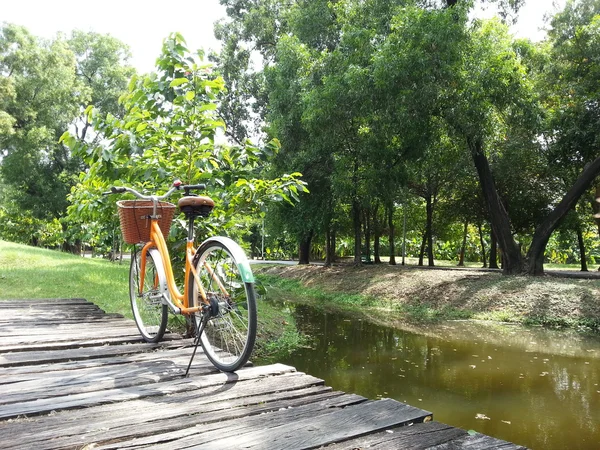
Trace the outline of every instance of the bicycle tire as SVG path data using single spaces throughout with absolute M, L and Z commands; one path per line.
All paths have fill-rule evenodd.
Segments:
M 146 254 L 146 263 L 143 289 L 139 289 L 141 279 L 140 274 L 141 250 L 135 251 L 132 255 L 130 267 L 130 298 L 133 315 L 137 326 L 142 336 L 146 342 L 155 343 L 161 340 L 166 330 L 168 318 L 168 308 L 162 299 L 163 291 L 166 282 L 161 257 L 155 249 L 149 249 Z
M 200 341 L 205 354 L 215 367 L 224 372 L 233 372 L 246 364 L 252 352 L 256 338 L 257 322 L 257 310 L 253 276 L 243 250 L 231 239 L 223 237 L 207 239 L 197 250 L 193 263 L 206 294 L 213 307 L 215 303 L 219 306 L 216 315 L 212 312 L 197 313 L 191 317 L 195 329 L 203 314 L 210 314 Z M 194 276 L 190 273 L 189 303 L 192 307 L 200 304 L 199 290 Z M 219 286 L 217 279 L 221 282 L 227 294 Z M 216 276 L 211 275 L 209 267 Z

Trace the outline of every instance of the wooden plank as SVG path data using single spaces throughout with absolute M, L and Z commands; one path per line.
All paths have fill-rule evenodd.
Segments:
M 192 351 L 189 339 L 157 344 L 143 344 L 133 321 L 106 314 L 98 307 L 82 299 L 0 301 L 0 420 L 0 448 L 41 450 L 61 448 L 149 448 L 169 450 L 175 448 L 237 448 L 242 441 L 244 448 L 277 449 L 328 447 L 334 450 L 374 447 L 381 449 L 404 448 L 428 448 L 519 449 L 524 448 L 483 435 L 470 436 L 465 431 L 435 422 L 419 423 L 431 419 L 431 413 L 388 399 L 373 402 L 359 396 L 333 391 L 319 379 L 296 371 L 291 367 L 279 364 L 261 367 L 249 367 L 232 374 L 219 373 L 199 350 L 189 379 L 182 377 Z
M 180 429 L 201 430 L 206 432 L 206 424 L 213 423 L 222 428 L 221 421 L 274 411 L 293 405 L 308 404 L 343 395 L 339 392 L 333 393 L 331 389 L 322 385 L 322 381 L 306 375 L 296 373 L 272 377 L 249 380 L 235 384 L 213 395 L 214 387 L 174 395 L 150 402 L 144 399 L 123 403 L 105 405 L 74 411 L 61 411 L 49 416 L 14 421 L 2 430 L 0 441 L 2 448 L 30 448 L 35 445 L 36 449 L 60 447 L 92 442 L 97 443 L 134 438 L 138 436 L 168 432 Z M 29 431 L 33 428 L 39 430 L 33 437 Z M 203 424 L 202 428 L 193 428 L 197 424 Z M 122 418 L 125 413 L 128 418 L 125 422 Z M 46 448 L 45 441 L 51 442 Z M 282 382 L 287 389 L 282 390 Z M 351 400 L 348 396 L 346 404 Z
M 182 345 L 177 341 L 154 344 L 142 343 L 136 344 L 113 346 L 84 347 L 71 349 L 42 351 L 5 353 L 0 354 L 0 367 L 6 367 L 50 363 L 101 358 L 145 352 L 154 351 L 163 348 L 181 347 Z
M 45 316 L 77 314 L 89 314 L 94 316 L 98 316 L 105 312 L 96 305 L 90 303 L 82 305 L 77 304 L 71 305 L 22 305 L 9 307 L 5 306 L 0 308 L 3 313 L 2 318 L 3 320 L 8 319 L 18 320 L 19 318 L 35 316 Z
M 133 329 L 130 334 L 119 334 L 115 336 L 107 336 L 100 338 L 94 338 L 87 340 L 70 340 L 35 343 L 24 343 L 20 345 L 16 344 L 8 345 L 0 345 L 0 353 L 32 351 L 62 350 L 72 348 L 86 347 L 106 345 L 119 345 L 145 342 L 139 333 L 135 334 Z M 180 340 L 182 336 L 178 336 Z
M 277 402 L 270 402 L 252 409 L 252 414 L 243 414 L 245 410 L 233 410 L 230 414 L 226 410 L 219 414 L 209 413 L 200 426 L 180 428 L 166 433 L 153 433 L 146 436 L 139 436 L 134 439 L 108 443 L 102 442 L 92 442 L 100 445 L 99 449 L 151 448 L 155 450 L 171 450 L 175 448 L 189 448 L 208 443 L 220 439 L 225 435 L 239 435 L 260 428 L 273 428 L 310 417 L 314 419 L 332 413 L 337 409 L 366 402 L 366 398 L 356 395 L 333 392 L 328 395 L 319 395 L 293 400 L 284 400 Z
M 92 392 L 88 392 L 46 399 L 35 400 L 14 404 L 4 405 L 0 411 L 0 419 L 16 418 L 21 415 L 38 415 L 66 409 L 81 408 L 115 402 L 123 402 L 141 398 L 169 395 L 178 392 L 184 392 L 211 386 L 226 384 L 257 377 L 271 376 L 281 373 L 296 371 L 294 368 L 280 364 L 275 364 L 270 366 L 254 367 L 241 370 L 234 374 L 228 373 L 217 373 L 194 379 L 190 378 L 154 383 L 150 385 L 133 386 L 125 390 L 121 389 L 114 389 Z
M 4 348 L 5 346 L 9 352 L 13 347 L 19 350 L 34 350 L 38 348 L 44 348 L 45 344 L 61 343 L 65 344 L 74 341 L 84 342 L 90 340 L 99 340 L 107 338 L 128 337 L 134 336 L 139 333 L 136 328 L 126 327 L 118 327 L 116 328 L 107 328 L 104 330 L 92 330 L 88 333 L 69 331 L 60 332 L 56 330 L 51 334 L 43 333 L 37 336 L 33 333 L 29 336 L 25 333 L 6 337 L 0 336 L 0 340 Z
M 0 405 L 31 401 L 41 399 L 109 389 L 121 389 L 133 386 L 167 381 L 182 378 L 185 373 L 189 360 L 189 356 L 168 360 L 163 358 L 153 361 L 136 365 L 109 367 L 102 366 L 93 371 L 72 371 L 67 374 L 59 373 L 60 376 L 45 377 L 3 385 L 0 400 Z M 214 373 L 217 369 L 205 358 L 198 358 L 194 364 L 193 375 Z
M 57 430 L 41 431 L 41 435 L 28 433 L 23 428 L 40 428 L 36 422 L 21 423 L 19 435 L 0 435 L 0 443 L 3 449 L 20 450 L 47 450 L 59 448 L 81 448 L 87 445 L 97 447 L 103 444 L 110 448 L 128 448 L 134 441 L 136 447 L 145 442 L 153 447 L 162 442 L 170 442 L 178 438 L 191 436 L 192 442 L 222 436 L 224 428 L 229 434 L 249 423 L 253 423 L 253 427 L 258 426 L 278 411 L 284 409 L 295 411 L 298 418 L 321 415 L 332 411 L 333 405 L 340 407 L 358 402 L 356 396 L 326 390 L 326 387 L 312 388 L 316 392 L 294 399 L 275 400 L 276 393 L 269 401 L 252 404 L 244 407 L 226 408 L 227 403 L 220 404 L 226 409 L 217 409 L 218 403 L 206 409 L 201 407 L 190 414 L 175 417 L 163 415 L 162 419 L 149 422 L 139 422 L 134 415 L 129 415 L 127 421 L 115 420 L 111 423 L 103 422 L 96 427 L 95 418 L 91 418 L 87 430 L 80 426 L 85 421 L 72 417 Z M 72 422 L 79 434 L 72 432 Z M 129 418 L 133 419 L 135 423 L 129 423 Z M 323 393 L 316 393 L 320 388 Z M 168 450 L 175 447 L 167 446 Z M 152 406 L 147 404 L 146 409 Z
M 135 322 L 121 319 L 112 319 L 109 321 L 94 321 L 81 323 L 51 324 L 25 327 L 15 326 L 11 324 L 7 325 L 3 325 L 0 329 L 0 338 L 9 338 L 13 336 L 29 336 L 35 343 L 35 337 L 42 336 L 46 336 L 60 338 L 65 335 L 69 334 L 75 336 L 84 337 L 92 334 L 102 336 L 103 332 L 109 332 L 112 330 L 124 331 L 136 329 Z
M 348 407 L 317 418 L 312 417 L 294 421 L 277 427 L 271 428 L 262 427 L 246 433 L 218 439 L 202 445 L 193 445 L 197 449 L 228 449 L 236 447 L 240 441 L 244 442 L 244 449 L 299 449 L 314 448 L 374 432 L 412 423 L 421 422 L 432 413 L 389 399 L 384 399 Z M 174 447 L 180 448 L 179 443 L 175 442 Z
M 478 433 L 474 435 L 467 435 L 453 440 L 449 442 L 432 447 L 431 450 L 448 450 L 461 449 L 484 450 L 491 450 L 495 449 L 502 450 L 526 450 L 526 447 L 525 447 Z
M 82 422 L 83 427 L 90 427 L 89 423 L 92 419 L 103 427 L 107 427 L 114 421 L 121 422 L 124 413 L 130 413 L 133 421 L 148 422 L 180 415 L 187 415 L 199 412 L 200 407 L 209 409 L 209 405 L 225 401 L 238 400 L 262 394 L 296 391 L 308 388 L 323 387 L 323 380 L 298 372 L 288 372 L 269 376 L 256 377 L 225 385 L 209 385 L 197 389 L 181 390 L 159 399 L 160 405 L 169 408 L 149 408 L 149 404 L 156 404 L 156 398 L 140 398 L 125 402 L 103 404 L 78 410 L 72 410 L 54 411 L 50 416 L 43 416 L 29 417 L 27 421 L 36 423 L 46 430 L 53 428 L 58 429 L 73 417 Z M 12 428 L 5 426 L 5 430 L 18 429 L 19 419 L 12 422 Z M 331 387 L 325 389 L 331 392 Z M 167 416 L 164 411 L 169 411 Z
M 41 298 L 37 299 L 4 299 L 0 300 L 0 308 L 5 307 L 43 306 L 50 305 L 66 305 L 70 306 L 75 305 L 94 305 L 93 303 L 85 299 L 81 298 L 61 299 L 53 298 Z
M 161 345 L 160 352 L 156 351 L 133 354 L 121 355 L 112 357 L 55 363 L 47 363 L 38 365 L 18 366 L 14 366 L 7 368 L 3 368 L 0 377 L 0 385 L 4 384 L 37 379 L 43 380 L 48 378 L 65 376 L 69 376 L 74 372 L 84 374 L 88 374 L 93 377 L 100 371 L 116 366 L 121 366 L 125 364 L 139 365 L 148 362 L 164 360 L 177 361 L 182 358 L 186 361 L 189 361 L 193 348 L 184 343 L 183 346 L 175 343 Z M 197 357 L 203 358 L 201 348 L 199 348 Z M 197 365 L 194 363 L 193 368 Z M 68 372 L 63 374 L 60 372 Z
M 54 308 L 0 308 L 2 312 L 2 318 L 0 318 L 0 323 L 15 323 L 24 322 L 47 321 L 59 319 L 69 320 L 70 319 L 89 318 L 90 320 L 119 319 L 125 318 L 120 314 L 112 314 L 106 313 L 95 305 L 83 307 L 71 308 L 67 310 Z
M 112 331 L 109 327 L 108 332 L 101 333 L 97 336 L 89 335 L 82 337 L 81 333 L 75 336 L 70 335 L 50 336 L 28 340 L 25 335 L 11 341 L 10 339 L 2 339 L 2 343 L 7 345 L 0 345 L 0 353 L 29 351 L 58 350 L 72 348 L 87 347 L 103 345 L 116 345 L 145 342 L 139 333 L 137 327 L 130 327 L 126 329 Z M 175 341 L 179 341 L 182 345 L 187 344 L 191 345 L 192 339 L 186 339 L 180 334 L 167 332 L 163 337 L 162 342 Z
M 428 448 L 445 443 L 461 437 L 467 436 L 467 431 L 437 422 L 427 422 L 414 424 L 410 426 L 388 429 L 382 432 L 371 434 L 339 443 L 329 445 L 324 448 L 331 450 L 351 450 L 363 448 L 375 448 L 378 450 L 395 450 L 399 448 Z
M 63 315 L 55 314 L 51 316 L 39 316 L 26 318 L 12 319 L 0 319 L 0 326 L 11 325 L 16 328 L 37 329 L 43 326 L 45 327 L 54 325 L 69 324 L 92 323 L 105 323 L 114 321 L 116 319 L 124 319 L 115 313 L 115 315 L 109 314 L 100 316 L 86 315 L 75 316 L 71 315 Z

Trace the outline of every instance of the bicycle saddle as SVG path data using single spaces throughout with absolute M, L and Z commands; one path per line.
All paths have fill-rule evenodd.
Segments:
M 186 214 L 186 216 L 192 217 L 196 217 L 200 216 L 204 217 L 208 216 L 215 206 L 214 202 L 211 198 L 206 196 L 201 196 L 191 195 L 189 196 L 185 196 L 179 199 L 178 204 L 179 209 Z

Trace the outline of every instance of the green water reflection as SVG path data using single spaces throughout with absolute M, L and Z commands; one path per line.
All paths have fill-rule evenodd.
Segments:
M 433 412 L 435 420 L 486 434 L 536 449 L 585 449 L 600 448 L 600 338 L 540 329 L 528 329 L 515 326 L 466 322 L 429 326 L 421 330 L 402 330 L 383 327 L 337 315 L 320 312 L 307 306 L 292 307 L 299 330 L 315 338 L 312 348 L 300 349 L 283 362 L 294 366 L 299 370 L 324 379 L 327 385 L 339 390 L 360 394 L 369 398 L 390 397 Z

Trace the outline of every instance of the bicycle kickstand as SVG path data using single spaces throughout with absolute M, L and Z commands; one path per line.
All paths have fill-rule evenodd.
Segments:
M 200 341 L 201 336 L 206 325 L 210 317 L 210 315 L 205 312 L 202 316 L 202 320 L 198 324 L 196 331 L 196 335 L 194 345 L 194 349 L 187 368 L 183 378 L 187 378 L 194 358 Z

